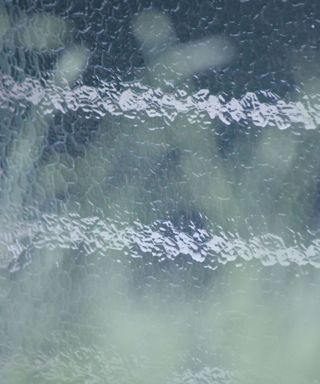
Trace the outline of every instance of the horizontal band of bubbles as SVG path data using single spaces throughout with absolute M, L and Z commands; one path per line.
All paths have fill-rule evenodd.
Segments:
M 101 81 L 100 86 L 94 86 L 79 85 L 72 88 L 58 86 L 56 82 L 47 81 L 47 87 L 42 86 L 43 81 L 29 78 L 20 83 L 16 83 L 11 77 L 2 75 L 0 89 L 0 108 L 14 111 L 17 107 L 24 109 L 31 105 L 38 106 L 38 113 L 45 115 L 50 115 L 55 112 L 82 111 L 87 118 L 101 119 L 105 116 L 122 116 L 129 119 L 139 119 L 159 117 L 172 122 L 183 113 L 192 124 L 218 118 L 225 124 L 237 123 L 248 124 L 259 127 L 272 126 L 281 129 L 287 129 L 294 124 L 298 124 L 306 129 L 316 129 L 320 122 L 320 95 L 310 96 L 305 96 L 304 101 L 285 101 L 270 91 L 247 92 L 240 98 L 227 100 L 221 95 L 212 95 L 206 88 L 189 95 L 186 90 L 178 89 L 171 93 L 139 83 L 112 83 Z
M 286 101 L 270 91 L 247 92 L 240 99 L 232 98 L 228 101 L 221 95 L 213 95 L 205 89 L 189 92 L 175 86 L 175 92 L 171 93 L 162 90 L 161 87 L 166 85 L 164 80 L 173 76 L 172 85 L 178 79 L 187 78 L 193 74 L 210 67 L 219 67 L 232 61 L 237 55 L 236 50 L 231 41 L 221 35 L 183 44 L 179 42 L 169 18 L 158 12 L 144 12 L 133 21 L 133 30 L 147 61 L 148 72 L 147 77 L 153 86 L 147 86 L 138 82 L 128 84 L 120 82 L 114 83 L 101 81 L 99 86 L 94 87 L 83 85 L 79 85 L 71 89 L 57 80 L 66 80 L 71 83 L 76 79 L 62 71 L 60 67 L 69 67 L 68 72 L 82 60 L 83 48 L 67 50 L 65 59 L 69 62 L 59 64 L 51 81 L 39 80 L 27 77 L 23 82 L 16 82 L 9 76 L 1 73 L 0 84 L 0 108 L 15 110 L 17 106 L 25 109 L 30 104 L 38 106 L 37 113 L 41 115 L 50 115 L 55 112 L 83 111 L 87 117 L 99 119 L 110 114 L 115 116 L 120 115 L 130 119 L 148 117 L 163 117 L 172 123 L 180 114 L 187 114 L 191 123 L 217 118 L 227 125 L 236 122 L 262 127 L 273 126 L 284 130 L 295 124 L 299 124 L 306 129 L 316 129 L 320 121 L 320 95 L 305 94 L 300 101 Z M 36 51 L 48 50 L 65 47 L 65 43 L 70 33 L 68 23 L 62 19 L 48 14 L 37 14 L 31 17 L 24 15 L 13 25 L 5 9 L 0 9 L 0 42 L 4 41 Z M 156 54 L 163 46 L 167 47 L 160 57 Z
M 8 252 L 2 252 L 1 267 L 17 259 L 31 244 L 32 248 L 53 250 L 57 249 L 79 249 L 80 244 L 88 256 L 99 251 L 104 256 L 108 250 L 123 251 L 134 258 L 144 257 L 144 255 L 152 255 L 157 261 L 174 260 L 180 255 L 188 256 L 195 262 L 203 263 L 206 267 L 214 269 L 220 264 L 225 264 L 229 262 L 247 262 L 253 260 L 258 260 L 265 266 L 279 265 L 286 266 L 293 264 L 302 266 L 307 265 L 320 269 L 320 239 L 315 236 L 308 245 L 300 233 L 292 233 L 289 247 L 281 236 L 270 233 L 255 235 L 248 239 L 241 238 L 239 234 L 235 233 L 205 229 L 199 229 L 191 224 L 188 232 L 174 227 L 170 221 L 155 222 L 151 225 L 143 225 L 137 220 L 134 224 L 125 226 L 97 217 L 82 217 L 74 212 L 64 217 L 53 214 L 44 214 L 36 221 L 21 224 L 17 224 L 15 228 L 6 228 L 5 224 L 1 225 L 0 242 L 0 247 Z
M 2 74 L 0 81 L 0 108 L 19 113 L 31 106 L 35 107 L 22 135 L 21 143 L 8 161 L 11 166 L 9 180 L 5 186 L 18 185 L 17 181 L 31 169 L 41 150 L 41 138 L 46 136 L 49 124 L 55 113 L 81 112 L 88 118 L 101 119 L 110 115 L 131 119 L 161 118 L 170 124 L 182 115 L 191 123 L 205 123 L 217 118 L 227 125 L 233 122 L 261 127 L 273 126 L 284 130 L 297 123 L 306 129 L 316 129 L 320 121 L 319 96 L 306 95 L 299 101 L 286 101 L 270 91 L 247 92 L 240 98 L 225 99 L 222 95 L 213 95 L 206 89 L 183 88 L 178 83 L 171 92 L 157 78 L 170 78 L 172 72 L 182 79 L 211 66 L 216 67 L 228 63 L 235 54 L 229 42 L 220 36 L 181 45 L 174 36 L 162 58 L 154 57 L 152 52 L 173 36 L 169 21 L 161 15 L 148 13 L 138 18 L 133 24 L 136 37 L 141 43 L 148 65 L 149 85 L 139 82 L 125 83 L 119 80 L 114 82 L 101 81 L 95 86 L 82 85 L 81 81 L 73 85 L 86 66 L 88 52 L 81 47 L 69 47 L 62 56 L 47 81 L 27 77 L 19 83 L 7 75 Z M 293 246 L 287 247 L 280 236 L 267 234 L 246 240 L 235 234 L 195 229 L 192 235 L 174 228 L 168 223 L 145 227 L 137 223 L 136 227 L 116 228 L 114 224 L 97 219 L 76 217 L 71 214 L 67 217 L 42 215 L 41 221 L 24 223 L 24 230 L 17 222 L 6 231 L 3 223 L 0 243 L 11 255 L 10 260 L 18 257 L 24 250 L 26 236 L 34 248 L 76 248 L 83 244 L 88 253 L 108 249 L 128 250 L 133 257 L 149 253 L 160 259 L 164 258 L 175 259 L 179 254 L 190 255 L 193 260 L 206 263 L 213 268 L 216 264 L 241 259 L 246 260 L 259 259 L 266 265 L 296 263 L 300 265 L 309 264 L 318 267 L 319 240 L 315 239 L 306 248 L 300 240 L 294 239 Z M 14 29 L 20 43 L 29 49 L 40 50 L 62 47 L 68 27 L 59 19 L 46 15 L 37 15 L 20 23 L 18 30 Z M 36 126 L 35 135 L 31 128 L 37 116 L 47 118 L 45 127 Z M 9 19 L 4 16 L 0 36 L 4 38 L 10 29 Z M 184 167 L 188 175 L 195 171 L 191 157 Z M 23 191 L 18 190 L 12 198 L 23 203 Z M 226 185 L 224 174 L 220 172 L 221 185 Z M 171 236 L 161 230 L 162 225 L 167 226 Z M 213 184 L 207 183 L 213 192 Z M 204 163 L 197 166 L 203 170 Z M 146 33 L 154 28 L 154 33 Z M 200 192 L 194 187 L 194 192 Z

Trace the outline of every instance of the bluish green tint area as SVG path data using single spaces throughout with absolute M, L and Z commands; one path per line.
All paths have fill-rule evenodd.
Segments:
M 64 4 L 43 2 L 31 7 L 4 2 L 0 12 L 0 382 L 5 384 L 76 383 L 145 384 L 318 383 L 320 372 L 319 302 L 320 298 L 319 181 L 319 94 L 317 66 L 317 5 L 291 2 L 260 6 L 250 1 L 201 2 L 197 6 L 182 0 L 176 3 L 113 2 Z M 308 22 L 296 20 L 304 13 Z

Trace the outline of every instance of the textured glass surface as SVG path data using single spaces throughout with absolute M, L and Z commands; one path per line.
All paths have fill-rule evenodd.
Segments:
M 145 0 L 69 1 L 1 1 L 0 20 L 0 383 L 7 384 L 114 384 L 268 384 L 317 384 L 320 377 L 320 280 L 320 157 L 319 153 L 320 95 L 320 3 L 316 0 L 297 1 L 237 0 Z

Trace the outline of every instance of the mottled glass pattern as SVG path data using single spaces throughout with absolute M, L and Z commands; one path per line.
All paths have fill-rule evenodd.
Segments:
M 320 335 L 319 331 L 320 301 L 320 157 L 319 153 L 320 95 L 320 5 L 319 1 L 215 0 L 80 0 L 43 0 L 1 1 L 0 6 L 0 384 L 270 384 L 319 384 Z

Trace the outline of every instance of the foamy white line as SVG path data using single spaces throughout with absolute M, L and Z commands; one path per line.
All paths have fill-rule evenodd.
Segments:
M 89 118 L 99 119 L 108 115 L 123 116 L 129 119 L 133 119 L 145 115 L 151 118 L 158 117 L 166 119 L 172 123 L 178 115 L 185 114 L 191 123 L 199 122 L 207 119 L 211 120 L 217 118 L 227 125 L 236 122 L 254 125 L 258 127 L 274 126 L 280 129 L 287 129 L 293 124 L 299 124 L 305 129 L 316 129 L 320 121 L 320 95 L 304 96 L 303 102 L 297 101 L 287 102 L 281 99 L 275 94 L 269 91 L 249 92 L 239 99 L 224 100 L 222 96 L 210 94 L 208 90 L 203 89 L 189 96 L 184 90 L 176 90 L 174 94 L 146 86 L 138 82 L 134 83 L 109 83 L 101 81 L 100 86 L 95 87 L 79 85 L 72 89 L 58 87 L 48 80 L 44 88 L 40 81 L 28 77 L 24 82 L 18 83 L 8 76 L 3 76 L 0 80 L 0 108 L 7 108 L 14 111 L 18 106 L 25 108 L 30 103 L 38 108 L 38 112 L 45 115 L 57 112 L 65 113 L 72 111 L 81 111 Z
M 7 249 L 9 255 L 0 259 L 2 266 L 10 260 L 17 258 L 26 247 L 26 242 L 39 249 L 79 249 L 80 245 L 89 255 L 95 252 L 100 252 L 103 256 L 107 250 L 120 250 L 133 257 L 141 257 L 146 254 L 152 255 L 156 259 L 163 261 L 168 259 L 173 260 L 179 255 L 184 255 L 190 257 L 196 262 L 204 263 L 208 267 L 215 268 L 217 265 L 235 261 L 240 262 L 246 262 L 256 259 L 260 260 L 262 264 L 267 266 L 279 264 L 285 266 L 292 264 L 309 265 L 320 269 L 320 239 L 315 239 L 307 246 L 298 243 L 297 239 L 293 239 L 294 246 L 287 246 L 281 237 L 270 233 L 260 236 L 253 236 L 248 240 L 243 239 L 237 234 L 213 233 L 203 229 L 193 229 L 190 234 L 174 227 L 171 222 L 157 222 L 150 226 L 145 226 L 138 222 L 131 226 L 118 226 L 96 217 L 81 218 L 78 214 L 70 214 L 64 217 L 51 214 L 42 216 L 38 221 L 31 223 L 25 223 L 20 227 L 8 229 L 2 223 L 0 234 L 0 245 L 2 249 Z

